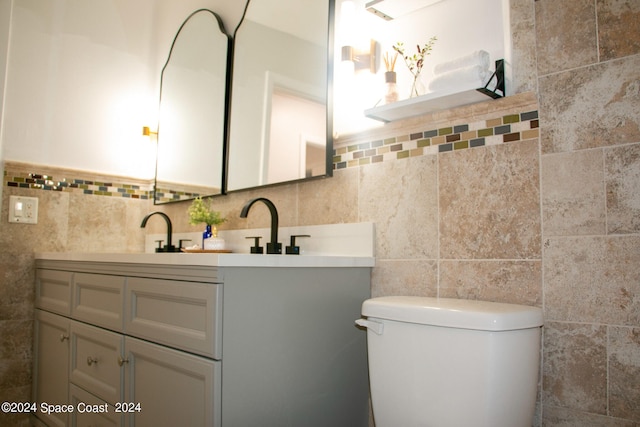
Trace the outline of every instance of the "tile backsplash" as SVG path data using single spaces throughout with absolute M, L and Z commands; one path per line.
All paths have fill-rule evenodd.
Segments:
M 4 171 L 4 178 L 5 186 L 12 187 L 30 189 L 37 189 L 49 191 L 70 191 L 90 195 L 111 196 L 145 200 L 151 198 L 153 193 L 153 188 L 152 184 L 147 185 L 136 183 L 121 183 L 110 181 L 100 181 L 92 179 L 79 178 L 80 172 L 70 172 L 51 175 L 46 174 L 39 171 L 37 166 L 32 166 L 33 172 L 28 172 L 12 169 L 11 163 Z M 84 173 L 85 176 L 90 173 Z
M 442 127 L 404 134 L 392 137 L 356 143 L 340 147 L 335 149 L 333 159 L 334 169 L 341 169 L 381 162 L 470 148 L 539 138 L 539 131 L 538 110 L 507 114 L 503 116 L 469 123 Z
M 178 191 L 167 188 L 159 187 L 155 188 L 153 180 L 146 181 L 134 180 L 129 181 L 125 178 L 117 177 L 92 177 L 93 173 L 84 171 L 55 170 L 48 167 L 45 173 L 40 166 L 25 166 L 14 168 L 11 161 L 4 171 L 4 186 L 9 187 L 53 191 L 75 192 L 79 194 L 118 197 L 145 200 L 152 200 L 155 192 L 159 200 L 164 202 L 189 200 L 201 195 L 197 192 L 183 191 Z

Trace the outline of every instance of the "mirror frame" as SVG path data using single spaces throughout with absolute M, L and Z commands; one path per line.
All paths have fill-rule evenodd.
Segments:
M 234 75 L 233 70 L 234 66 L 236 35 L 241 26 L 244 21 L 252 0 L 247 0 L 241 19 L 234 32 L 232 38 L 232 45 L 229 66 L 229 76 L 231 77 L 227 91 L 227 110 L 228 114 L 226 124 L 226 153 L 224 169 L 226 176 L 225 175 L 223 194 L 226 194 L 290 184 L 313 180 L 328 178 L 333 176 L 333 141 L 334 137 L 333 132 L 333 80 L 334 70 L 335 4 L 336 0 L 324 0 L 328 2 L 327 30 L 326 67 L 327 76 L 326 93 L 326 142 L 325 165 L 325 173 L 321 175 L 271 183 L 229 190 L 227 186 L 228 182 L 230 152 L 232 149 L 232 144 L 230 128 L 231 124 L 231 106 L 233 98 L 233 83 Z
M 199 8 L 188 15 L 181 24 L 176 33 L 171 44 L 166 62 L 162 68 L 160 82 L 159 109 L 162 103 L 163 75 L 171 59 L 176 43 L 181 32 L 185 26 L 193 16 L 201 12 L 205 12 L 210 13 L 217 23 L 220 33 L 226 37 L 226 50 L 225 67 L 226 71 L 224 87 L 225 96 L 224 102 L 222 122 L 222 141 L 221 161 L 220 192 L 215 194 L 204 194 L 191 196 L 174 200 L 169 200 L 159 201 L 157 196 L 158 182 L 158 155 L 156 152 L 156 167 L 154 180 L 153 197 L 153 201 L 154 205 L 173 203 L 191 200 L 197 197 L 213 197 L 226 195 L 227 166 L 227 147 L 228 149 L 227 137 L 229 117 L 230 94 L 232 67 L 232 58 L 233 40 L 226 30 L 220 16 L 212 10 L 205 8 Z M 161 129 L 161 124 L 159 121 L 156 144 L 160 145 Z

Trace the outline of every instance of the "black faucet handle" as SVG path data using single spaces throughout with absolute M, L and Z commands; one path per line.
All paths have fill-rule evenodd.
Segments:
M 190 239 L 179 239 L 179 244 L 178 249 L 180 249 L 180 251 L 183 247 L 183 242 L 188 242 L 192 240 Z
M 290 238 L 290 246 L 286 246 L 286 254 L 291 255 L 299 255 L 300 253 L 300 247 L 296 245 L 295 239 L 301 237 L 312 237 L 309 235 L 292 235 Z
M 254 240 L 254 244 L 255 245 L 250 248 L 250 253 L 255 254 L 263 254 L 264 252 L 264 248 L 260 246 L 260 242 L 261 236 L 252 236 L 250 237 L 246 237 L 246 239 L 256 239 Z
M 163 240 L 155 240 L 156 244 L 157 242 L 157 247 L 155 248 L 155 252 L 161 252 L 162 250 L 162 243 L 165 241 Z

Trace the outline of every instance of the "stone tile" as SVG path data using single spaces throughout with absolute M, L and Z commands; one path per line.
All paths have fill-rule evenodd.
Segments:
M 510 95 L 516 93 L 521 93 L 531 91 L 535 91 L 537 87 L 537 63 L 536 54 L 535 11 L 534 4 L 527 0 L 510 0 L 510 7 L 512 57 L 511 62 L 512 70 L 511 81 L 507 80 L 507 93 Z
M 611 416 L 632 420 L 640 423 L 640 328 L 632 328 L 610 327 L 609 336 L 610 355 L 609 360 L 609 412 Z
M 640 301 L 637 297 L 640 293 L 640 235 L 632 236 L 599 237 L 595 236 L 556 238 L 545 238 L 545 254 L 543 263 L 545 306 L 545 318 L 549 320 L 584 322 L 632 326 L 640 325 Z
M 68 232 L 68 193 L 7 187 L 2 190 L 3 199 L 0 226 L 0 243 L 5 249 L 16 253 L 25 252 L 61 251 L 65 249 Z M 39 201 L 38 210 L 38 224 L 23 224 L 7 223 L 9 200 L 10 195 L 30 197 L 37 197 Z M 103 219 L 108 222 L 108 218 Z
M 544 327 L 543 374 L 543 399 L 545 406 L 557 406 L 570 408 L 602 415 L 606 415 L 607 403 L 607 328 L 604 326 L 581 324 L 554 323 L 546 322 Z
M 604 61 L 623 57 L 640 53 L 640 3 L 636 0 L 597 0 L 598 31 L 600 60 Z
M 364 222 L 370 221 L 376 223 L 376 256 L 381 259 L 435 259 L 437 255 L 438 227 L 437 222 L 437 179 L 436 156 L 423 156 L 362 167 L 360 173 L 358 200 L 359 221 Z
M 299 195 L 299 225 L 311 225 L 335 223 L 353 223 L 358 222 L 357 212 L 358 196 L 358 183 L 359 175 L 357 170 L 352 168 L 338 171 L 334 171 L 334 176 L 329 179 L 323 179 L 311 181 L 300 186 Z
M 90 196 L 79 194 L 69 194 L 68 239 L 67 250 L 81 252 L 124 252 L 129 245 L 129 241 L 135 239 L 144 241 L 145 229 L 140 228 L 140 223 L 134 224 L 130 223 L 127 213 L 127 206 L 130 201 L 123 198 L 100 196 Z M 166 226 L 162 218 L 158 217 L 152 220 L 163 225 L 162 232 L 166 232 Z M 142 216 L 138 220 L 142 222 Z
M 275 205 L 278 212 L 279 220 L 279 226 L 284 227 L 298 225 L 298 214 L 299 210 L 298 201 L 298 184 L 285 184 L 285 185 L 240 192 L 229 196 L 230 200 L 222 212 L 227 212 L 230 224 L 225 223 L 225 229 L 264 228 L 269 228 L 271 224 L 271 215 L 266 205 L 262 203 L 257 203 L 253 205 L 246 220 L 239 217 L 241 211 L 248 201 L 257 197 L 264 197 L 270 200 Z
M 149 205 L 145 207 L 141 207 L 142 212 L 136 212 L 129 206 L 127 210 L 127 216 L 132 221 L 137 221 L 138 228 L 143 217 L 152 212 L 156 211 L 160 211 L 168 215 L 171 220 L 174 233 L 191 232 L 204 230 L 204 225 L 189 225 L 188 208 L 193 201 L 190 201 L 170 203 L 159 206 L 153 205 Z M 160 217 L 149 221 L 145 229 L 145 234 L 164 234 L 167 232 L 165 222 Z M 216 202 L 222 199 L 215 198 L 213 204 L 215 210 L 221 211 Z
M 544 406 L 542 427 L 545 427 L 633 427 L 640 427 L 640 424 L 635 422 L 584 412 L 566 408 L 562 408 L 550 406 Z
M 28 360 L 31 356 L 33 333 L 33 321 L 30 319 L 22 320 L 9 320 L 0 322 L 0 329 L 2 333 L 0 335 L 0 359 L 13 359 Z
M 5 320 L 16 320 L 31 319 L 33 315 L 34 299 L 34 285 L 35 277 L 33 253 L 23 253 L 11 251 L 4 251 L 0 253 L 0 321 Z
M 537 54 L 539 76 L 586 65 L 597 62 L 597 49 L 595 9 L 593 0 L 539 0 L 535 2 Z
M 144 252 L 145 248 L 145 231 L 139 227 L 145 215 L 156 210 L 157 206 L 154 206 L 152 200 L 142 200 L 136 199 L 128 201 L 124 204 L 125 208 L 125 222 L 127 230 L 129 230 L 129 237 L 124 241 L 124 246 L 120 251 L 131 252 Z M 187 209 L 185 203 L 177 203 L 183 206 L 183 212 Z M 176 222 L 174 217 L 170 216 L 172 224 Z M 177 231 L 174 225 L 174 233 Z M 164 228 L 162 232 L 167 232 Z
M 440 263 L 439 297 L 473 299 L 536 306 L 542 306 L 542 280 L 541 261 L 451 261 L 445 260 Z
M 539 78 L 540 117 L 542 153 L 545 154 L 630 143 L 640 142 L 640 117 L 637 112 L 640 107 L 640 85 L 638 79 L 638 71 L 640 67 L 640 54 L 621 59 Z
M 0 417 L 3 427 L 33 427 L 33 425 L 30 421 L 30 415 L 25 413 L 7 413 L 9 414 L 2 413 Z M 0 390 L 0 401 L 5 402 L 5 401 L 14 402 L 27 402 L 31 401 L 30 394 L 22 394 L 26 397 L 20 398 L 15 398 L 16 394 L 13 390 L 20 389 L 25 390 L 30 388 L 29 386 L 6 390 Z
M 543 226 L 544 236 L 583 235 L 606 234 L 603 155 L 602 150 L 585 150 L 583 151 L 542 156 L 541 161 L 541 185 Z
M 21 355 L 10 357 L 4 357 L 0 358 L 0 390 L 8 389 L 16 387 L 26 386 L 30 384 L 31 380 L 31 362 L 32 364 L 30 353 L 27 358 L 22 353 Z M 0 332 L 4 333 L 8 333 L 14 328 L 10 324 L 15 321 L 0 321 Z
M 612 234 L 640 233 L 640 144 L 628 145 L 605 150 L 607 209 L 607 233 Z
M 372 274 L 372 297 L 389 296 L 399 295 L 404 296 L 426 296 L 433 297 L 437 296 L 437 262 L 433 261 L 417 260 L 381 260 L 377 262 Z
M 446 259 L 540 259 L 541 253 L 538 142 L 534 140 L 465 150 L 439 155 L 440 257 Z

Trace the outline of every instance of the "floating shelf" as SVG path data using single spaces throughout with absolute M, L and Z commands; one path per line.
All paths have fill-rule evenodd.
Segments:
M 487 95 L 482 93 L 476 89 L 472 89 L 459 92 L 455 91 L 449 92 L 436 92 L 420 96 L 365 110 L 365 116 L 377 120 L 385 122 L 390 122 L 410 117 L 418 116 L 424 114 L 485 101 L 491 98 Z
M 496 63 L 496 70 L 485 86 L 481 88 L 473 86 L 466 88 L 457 88 L 435 92 L 368 109 L 364 111 L 366 117 L 385 122 L 389 122 L 430 113 L 472 104 L 502 97 L 505 93 L 504 84 L 504 61 L 499 59 Z M 495 89 L 492 90 L 487 87 L 495 78 Z

